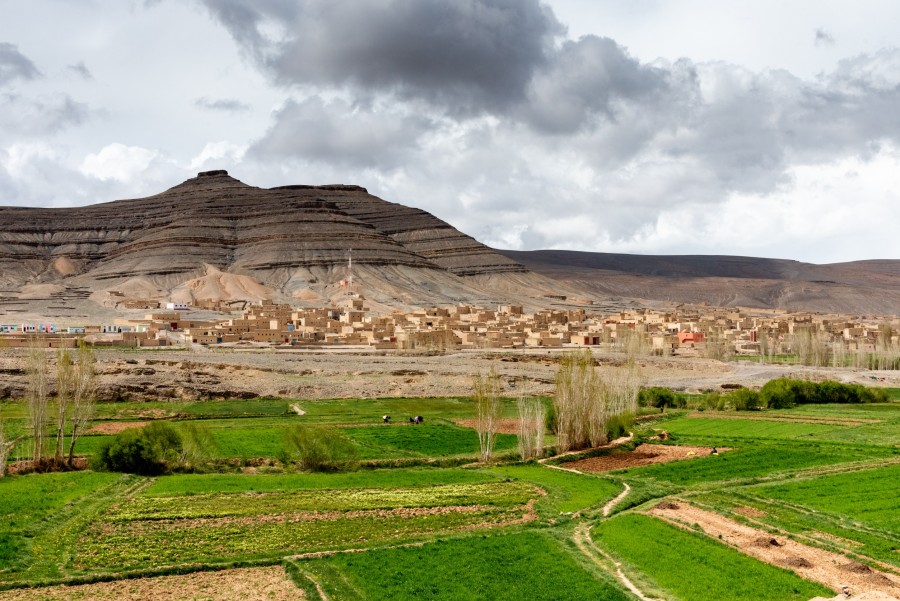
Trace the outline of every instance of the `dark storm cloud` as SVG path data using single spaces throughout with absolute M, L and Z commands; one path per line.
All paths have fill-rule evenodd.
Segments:
M 545 63 L 555 38 L 564 31 L 550 10 L 535 0 L 467 0 L 449 1 L 427 0 L 335 0 L 324 2 L 269 1 L 251 4 L 233 0 L 204 0 L 208 8 L 242 46 L 282 84 L 348 85 L 395 93 L 400 97 L 424 99 L 454 112 L 468 113 L 501 108 L 522 101 L 534 71 Z
M 597 115 L 615 120 L 614 102 L 642 101 L 653 94 L 664 91 L 666 87 L 666 72 L 642 65 L 613 40 L 594 36 L 586 36 L 576 41 L 566 42 L 536 73 L 529 86 L 527 102 L 523 106 L 523 115 L 535 128 L 548 133 L 573 133 Z
M 195 105 L 202 109 L 225 112 L 244 112 L 250 110 L 251 106 L 236 99 L 231 98 L 223 99 L 211 99 L 207 97 L 200 97 L 195 100 Z
M 93 80 L 93 75 L 82 60 L 80 62 L 66 66 L 68 70 L 82 78 L 84 80 Z
M 536 0 L 337 0 L 328 2 L 203 0 L 216 20 L 224 25 L 255 65 L 294 93 L 315 94 L 306 100 L 289 102 L 275 112 L 269 130 L 251 146 L 246 157 L 261 163 L 296 161 L 321 166 L 368 168 L 378 175 L 399 171 L 420 186 L 410 197 L 443 195 L 443 206 L 452 206 L 464 192 L 475 224 L 489 210 L 522 214 L 521 239 L 533 244 L 567 236 L 569 225 L 548 233 L 538 226 L 560 218 L 551 199 L 564 197 L 573 215 L 592 216 L 602 202 L 603 221 L 594 225 L 611 241 L 632 241 L 656 227 L 658 216 L 676 207 L 693 207 L 700 212 L 714 210 L 735 194 L 765 195 L 790 185 L 794 167 L 832 162 L 838 158 L 874 156 L 885 143 L 900 144 L 900 51 L 888 50 L 843 61 L 829 74 L 806 80 L 782 70 L 753 71 L 725 62 L 663 61 L 643 64 L 615 40 L 594 35 L 569 40 L 551 11 Z M 830 33 L 820 28 L 814 38 L 818 45 L 834 43 Z
M 428 120 L 417 115 L 394 114 L 369 107 L 354 106 L 342 101 L 327 102 L 317 96 L 299 102 L 292 100 L 276 112 L 273 125 L 265 135 L 250 148 L 248 156 L 260 159 L 287 158 L 364 168 L 368 167 L 390 169 L 410 159 L 410 153 L 419 148 L 419 138 L 431 127 Z
M 40 73 L 31 60 L 26 57 L 18 50 L 17 46 L 9 43 L 0 42 L 0 85 L 4 85 L 9 82 L 15 79 L 24 79 L 28 80 L 38 77 Z

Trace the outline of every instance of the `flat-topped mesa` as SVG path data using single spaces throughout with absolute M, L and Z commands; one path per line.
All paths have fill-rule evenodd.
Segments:
M 164 287 L 205 272 L 210 266 L 225 272 L 248 275 L 279 290 L 298 286 L 309 277 L 294 270 L 321 267 L 333 270 L 346 263 L 348 250 L 352 248 L 354 265 L 408 267 L 468 275 L 527 272 L 520 264 L 499 254 L 425 211 L 392 203 L 369 194 L 362 186 L 335 184 L 320 186 L 291 185 L 266 189 L 245 184 L 221 169 L 203 172 L 159 194 L 146 198 L 111 202 L 78 208 L 54 209 L 12 207 L 0 210 L 0 269 L 8 282 L 52 281 L 62 276 L 50 267 L 62 256 L 90 288 L 92 281 L 125 280 L 136 277 L 165 277 Z

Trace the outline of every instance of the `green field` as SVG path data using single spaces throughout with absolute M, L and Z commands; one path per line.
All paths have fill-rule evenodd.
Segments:
M 775 443 L 767 440 L 760 442 L 738 442 L 739 446 L 715 456 L 703 456 L 692 460 L 660 464 L 616 472 L 614 474 L 637 478 L 664 481 L 680 485 L 691 485 L 707 483 L 716 483 L 740 480 L 750 481 L 787 472 L 820 466 L 896 456 L 900 456 L 899 450 L 883 448 L 864 448 L 826 443 Z
M 613 498 L 622 490 L 622 486 L 617 482 L 596 477 L 578 475 L 573 473 L 550 469 L 533 464 L 508 466 L 494 468 L 490 472 L 506 477 L 531 482 L 547 490 L 549 494 L 538 502 L 539 508 L 543 508 L 549 513 L 568 513 L 596 507 Z
M 115 566 L 119 569 L 135 569 L 204 561 L 218 562 L 281 557 L 292 554 L 414 540 L 422 536 L 468 528 L 484 528 L 517 520 L 523 515 L 523 505 L 537 494 L 533 486 L 513 482 L 441 485 L 412 488 L 350 489 L 245 493 L 223 493 L 174 497 L 138 496 L 113 503 L 103 516 L 82 533 L 75 547 L 73 565 L 76 571 Z
M 210 458 L 196 468 L 207 473 L 177 473 L 155 477 L 85 471 L 0 478 L 0 588 L 186 572 L 237 566 L 283 565 L 309 599 L 319 599 L 319 587 L 330 599 L 635 599 L 618 578 L 613 561 L 649 596 L 684 601 L 806 599 L 835 594 L 784 569 L 763 563 L 696 532 L 682 530 L 644 514 L 647 508 L 667 497 L 720 512 L 740 522 L 791 534 L 803 541 L 865 561 L 900 566 L 897 483 L 900 479 L 900 403 L 845 406 L 823 405 L 750 413 L 708 411 L 694 416 L 682 411 L 635 429 L 640 441 L 665 428 L 673 437 L 664 444 L 714 445 L 731 449 L 718 455 L 597 474 L 571 472 L 516 460 L 517 436 L 498 435 L 495 463 L 477 464 L 477 433 L 453 420 L 474 418 L 473 402 L 460 398 L 319 401 L 272 399 L 183 403 L 114 403 L 101 405 L 97 413 L 108 422 L 166 418 L 181 433 L 195 426 L 211 435 Z M 337 473 L 307 473 L 280 462 L 287 429 L 299 424 L 344 435 L 356 451 L 360 465 Z M 80 437 L 76 450 L 89 456 L 112 436 Z M 628 487 L 629 491 L 607 518 L 601 508 Z M 19 403 L 2 406 L 4 416 L 22 421 Z M 425 415 L 424 425 L 404 423 L 409 415 Z M 388 413 L 401 423 L 381 425 L 381 415 Z M 504 401 L 504 416 L 515 417 L 514 404 Z M 805 421 L 769 421 L 760 417 Z
M 328 558 L 296 562 L 298 581 L 314 599 L 316 592 L 307 575 L 323 585 L 333 597 L 346 600 L 493 599 L 538 601 L 563 599 L 590 599 L 600 601 L 624 601 L 630 598 L 605 578 L 599 578 L 583 566 L 552 537 L 534 531 L 502 536 L 479 537 L 475 539 L 439 540 L 421 547 L 385 549 L 362 554 L 339 554 Z
M 674 435 L 681 437 L 702 437 L 706 439 L 727 439 L 738 438 L 758 440 L 775 440 L 794 439 L 820 435 L 843 427 L 839 426 L 819 424 L 768 421 L 749 419 L 726 419 L 716 418 L 715 414 L 711 412 L 708 417 L 683 418 L 666 421 L 665 428 Z
M 693 532 L 688 532 L 651 517 L 631 514 L 617 517 L 599 524 L 592 529 L 593 541 L 645 578 L 657 595 L 667 599 L 678 599 L 694 601 L 757 601 L 768 599 L 805 601 L 817 595 L 832 596 L 829 589 L 803 580 L 787 570 L 764 564 L 704 536 Z

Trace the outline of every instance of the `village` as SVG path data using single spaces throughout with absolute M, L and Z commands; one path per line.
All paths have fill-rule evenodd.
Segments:
M 88 325 L 61 325 L 49 323 L 0 324 L 0 346 L 73 347 L 81 338 L 96 346 L 145 347 L 295 348 L 322 349 L 360 347 L 381 350 L 461 350 L 470 349 L 596 347 L 635 354 L 678 355 L 725 359 L 735 356 L 820 355 L 818 364 L 824 364 L 825 358 L 892 350 L 898 346 L 898 335 L 891 318 L 880 316 L 853 316 L 739 307 L 680 306 L 669 310 L 638 309 L 609 314 L 593 313 L 590 307 L 546 309 L 529 313 L 515 305 L 501 305 L 491 309 L 464 304 L 382 314 L 368 310 L 364 296 L 354 293 L 333 306 L 306 309 L 264 300 L 237 312 L 222 302 L 205 302 L 197 306 L 173 302 L 142 316 L 117 319 L 112 323 Z

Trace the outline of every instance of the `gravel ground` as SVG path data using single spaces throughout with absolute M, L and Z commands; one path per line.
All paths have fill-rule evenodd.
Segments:
M 101 400 L 198 400 L 268 396 L 309 399 L 332 398 L 420 397 L 470 395 L 473 375 L 495 369 L 501 377 L 506 394 L 552 394 L 559 350 L 538 349 L 452 352 L 444 354 L 422 354 L 349 349 L 338 351 L 299 352 L 270 350 L 248 351 L 205 350 L 201 351 L 140 351 L 96 350 L 99 390 Z M 645 384 L 685 391 L 720 390 L 723 384 L 757 387 L 774 378 L 787 375 L 816 380 L 829 379 L 880 386 L 900 386 L 900 372 L 871 372 L 854 369 L 830 369 L 756 364 L 745 362 L 724 363 L 707 359 L 650 357 L 638 359 Z M 20 398 L 25 391 L 24 349 L 4 349 L 0 353 L 0 398 Z M 603 365 L 620 364 L 624 356 L 596 355 Z

